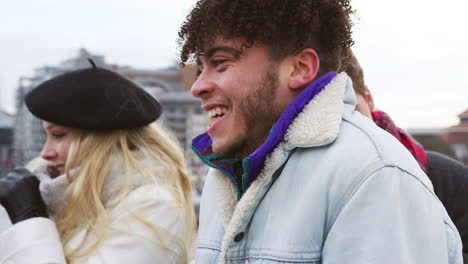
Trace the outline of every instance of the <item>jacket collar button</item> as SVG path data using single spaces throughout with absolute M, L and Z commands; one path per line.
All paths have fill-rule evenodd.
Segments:
M 240 232 L 242 233 L 238 233 L 234 238 L 235 243 L 236 242 L 240 242 L 244 237 L 244 232 Z

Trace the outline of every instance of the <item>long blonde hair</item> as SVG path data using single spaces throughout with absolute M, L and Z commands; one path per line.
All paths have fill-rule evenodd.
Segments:
M 106 210 L 106 204 L 101 198 L 106 178 L 114 161 L 121 162 L 124 180 L 117 195 L 112 198 L 113 204 L 122 200 L 130 190 L 131 176 L 138 172 L 154 184 L 164 184 L 176 199 L 180 207 L 184 209 L 188 235 L 185 241 L 175 242 L 182 246 L 185 262 L 188 260 L 193 241 L 193 236 L 195 229 L 195 218 L 192 205 L 191 192 L 191 181 L 187 171 L 182 151 L 173 138 L 159 126 L 154 127 L 148 126 L 126 129 L 102 131 L 82 130 L 71 144 L 65 168 L 66 173 L 70 184 L 66 192 L 66 204 L 55 220 L 65 251 L 65 255 L 68 261 L 88 255 L 98 248 L 110 228 L 110 222 Z M 77 248 L 67 249 L 67 245 L 81 230 L 86 230 L 86 236 L 91 234 L 96 238 L 91 246 L 85 248 L 82 242 Z M 154 237 L 163 232 L 167 232 L 135 215 L 135 219 L 154 230 Z M 151 170 L 151 166 L 142 165 L 142 156 L 145 161 L 154 162 L 160 169 L 156 172 Z M 77 165 L 77 169 L 71 177 L 70 170 Z M 166 246 L 167 251 L 171 251 L 170 247 Z M 164 240 L 156 243 L 164 244 Z

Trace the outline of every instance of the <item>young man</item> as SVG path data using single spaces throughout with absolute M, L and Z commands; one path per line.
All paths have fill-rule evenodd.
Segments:
M 462 263 L 460 237 L 448 215 L 434 194 L 430 182 L 418 165 L 401 144 L 366 118 L 354 111 L 356 103 L 351 81 L 345 73 L 336 73 L 346 66 L 347 52 L 352 43 L 349 0 L 200 0 L 189 14 L 179 33 L 182 63 L 195 59 L 200 66 L 199 76 L 192 88 L 192 94 L 202 100 L 202 107 L 213 121 L 206 132 L 193 140 L 193 148 L 206 163 L 212 167 L 207 178 L 202 197 L 197 249 L 197 263 L 405 263 Z
M 401 128 L 397 127 L 386 113 L 381 111 L 374 111 L 374 101 L 371 93 L 364 81 L 364 73 L 357 59 L 353 54 L 347 67 L 346 72 L 353 81 L 353 87 L 356 94 L 357 102 L 356 110 L 365 116 L 371 119 L 380 127 L 394 136 L 408 149 L 418 162 L 420 166 L 426 173 L 433 185 L 434 191 L 448 212 L 459 232 L 463 243 L 463 257 L 464 263 L 468 263 L 468 210 L 466 204 L 468 200 L 468 167 L 460 162 L 440 153 L 429 151 L 425 151 L 423 147 Z

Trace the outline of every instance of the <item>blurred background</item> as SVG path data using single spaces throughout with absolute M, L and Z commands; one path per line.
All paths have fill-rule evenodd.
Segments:
M 24 94 L 43 81 L 63 72 L 90 66 L 86 58 L 91 57 L 99 66 L 115 70 L 139 83 L 165 105 L 165 112 L 161 121 L 174 132 L 185 151 L 197 192 L 201 192 L 206 169 L 189 148 L 191 139 L 205 130 L 208 122 L 201 110 L 199 101 L 191 96 L 188 90 L 193 79 L 193 68 L 179 69 L 178 64 L 177 31 L 196 0 L 157 1 L 153 0 L 82 0 L 78 1 L 38 0 L 16 0 L 3 3 L 0 13 L 0 176 L 15 165 L 22 165 L 38 155 L 45 139 L 40 122 L 29 114 L 23 103 Z M 373 94 L 377 108 L 386 111 L 400 127 L 406 129 L 428 149 L 443 152 L 468 165 L 468 41 L 466 12 L 468 8 L 468 0 L 447 0 L 443 2 L 432 0 L 396 0 L 392 1 L 352 0 L 356 13 L 354 19 L 354 51 L 364 70 L 367 85 Z

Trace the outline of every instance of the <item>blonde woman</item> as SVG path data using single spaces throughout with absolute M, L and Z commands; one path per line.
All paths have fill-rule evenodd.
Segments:
M 26 104 L 32 113 L 42 120 L 47 138 L 39 160 L 30 165 L 29 169 L 16 169 L 0 182 L 0 201 L 13 224 L 0 234 L 0 263 L 59 263 L 78 264 L 87 263 L 106 264 L 187 263 L 190 258 L 195 221 L 191 200 L 191 184 L 186 169 L 182 152 L 173 139 L 159 127 L 148 125 L 157 119 L 161 112 L 161 105 L 137 85 L 117 74 L 97 67 L 93 63 L 93 68 L 63 74 L 42 84 L 27 95 Z

